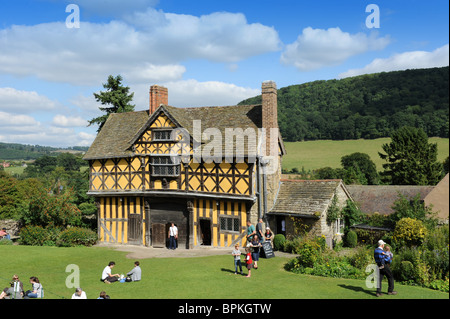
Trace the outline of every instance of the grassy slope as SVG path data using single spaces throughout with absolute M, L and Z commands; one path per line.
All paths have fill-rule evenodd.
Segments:
M 55 299 L 70 298 L 75 289 L 66 287 L 65 283 L 68 275 L 65 271 L 67 264 L 77 264 L 80 269 L 80 285 L 86 292 L 89 299 L 95 299 L 103 289 L 114 299 L 144 299 L 148 298 L 163 299 L 170 298 L 193 299 L 203 298 L 210 299 L 300 299 L 304 298 L 313 299 L 374 299 L 374 289 L 367 289 L 364 281 L 299 275 L 287 272 L 282 268 L 288 259 L 280 257 L 259 260 L 259 270 L 253 270 L 251 279 L 234 274 L 233 261 L 231 256 L 220 256 L 189 258 L 152 258 L 140 260 L 143 273 L 143 281 L 134 283 L 116 283 L 109 285 L 100 282 L 99 278 L 104 267 L 111 260 L 117 262 L 113 272 L 124 273 L 132 269 L 134 260 L 126 259 L 126 253 L 98 247 L 90 248 L 82 247 L 70 248 L 17 246 L 0 246 L 0 254 L 5 262 L 2 264 L 0 276 L 0 287 L 6 287 L 13 274 L 18 274 L 24 284 L 26 291 L 30 286 L 27 279 L 31 276 L 37 276 L 45 288 L 45 299 Z M 417 287 L 396 285 L 398 296 L 389 296 L 389 299 L 417 298 L 448 299 L 449 294 Z M 385 282 L 383 288 L 388 287 Z
M 356 152 L 367 153 L 376 165 L 378 170 L 381 171 L 383 162 L 378 155 L 378 152 L 383 152 L 381 146 L 386 143 L 390 143 L 391 138 L 381 138 L 373 140 L 351 140 L 339 141 L 323 140 L 299 142 L 285 142 L 285 146 L 287 151 L 287 155 L 283 157 L 283 168 L 289 170 L 293 168 L 311 170 L 329 166 L 333 168 L 337 168 L 341 167 L 340 161 L 341 157 Z M 443 162 L 446 157 L 449 156 L 449 138 L 430 138 L 429 143 L 438 143 L 438 161 Z

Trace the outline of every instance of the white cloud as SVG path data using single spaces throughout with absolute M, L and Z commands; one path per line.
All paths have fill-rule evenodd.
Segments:
M 306 27 L 298 37 L 296 41 L 287 45 L 281 57 L 281 62 L 287 65 L 292 65 L 301 71 L 309 71 L 327 66 L 331 66 L 338 65 L 353 56 L 369 51 L 383 49 L 389 44 L 390 40 L 388 36 L 384 37 L 377 37 L 377 33 L 371 33 L 369 37 L 363 33 L 351 34 L 340 30 L 340 28 L 330 28 L 326 30 Z
M 41 124 L 32 117 L 27 115 L 17 115 L 5 112 L 0 111 L 0 117 L 1 129 L 4 130 L 28 130 L 25 128 L 32 126 L 37 126 Z
M 0 110 L 16 113 L 29 113 L 39 111 L 49 111 L 54 110 L 61 106 L 59 102 L 51 100 L 48 97 L 41 95 L 34 91 L 29 91 L 19 90 L 9 87 L 0 88 Z
M 162 82 L 181 79 L 183 74 L 186 70 L 185 66 L 177 65 L 163 65 L 159 66 L 148 63 L 144 63 L 141 67 L 134 68 L 123 72 L 123 77 L 129 79 L 133 82 L 141 83 L 145 82 L 146 83 Z
M 111 0 L 106 1 L 104 0 L 64 0 L 69 4 L 75 3 L 80 6 L 80 8 L 83 12 L 83 14 L 86 10 L 88 14 L 92 14 L 92 13 L 104 16 L 121 16 L 127 13 L 132 12 L 139 10 L 144 10 L 148 7 L 150 7 L 155 5 L 160 1 L 156 0 Z
M 278 50 L 280 42 L 277 32 L 272 28 L 257 23 L 249 24 L 243 14 L 218 12 L 198 17 L 190 15 L 173 14 L 149 9 L 128 16 L 127 22 L 113 20 L 107 23 L 92 23 L 82 20 L 79 28 L 67 28 L 64 22 L 46 23 L 28 26 L 24 25 L 16 25 L 0 30 L 0 73 L 22 76 L 35 76 L 41 79 L 58 82 L 64 82 L 79 85 L 98 85 L 111 74 L 127 74 L 126 82 L 154 81 L 158 82 L 179 80 L 186 69 L 179 63 L 191 59 L 205 59 L 216 62 L 234 63 L 255 55 Z
M 161 83 L 159 84 L 168 88 L 168 104 L 177 107 L 219 106 L 235 105 L 242 100 L 261 94 L 260 89 L 241 87 L 233 84 L 216 81 L 212 81 L 200 82 L 193 79 Z M 148 94 L 149 90 L 149 85 L 137 85 L 131 87 L 135 94 L 133 102 L 136 106 L 136 110 L 149 109 L 149 98 Z
M 64 115 L 59 114 L 54 116 L 52 123 L 54 126 L 61 127 L 86 127 L 88 124 L 87 120 L 84 119 L 78 116 L 74 117 L 68 117 Z
M 426 68 L 448 66 L 449 64 L 449 43 L 431 52 L 427 51 L 413 51 L 396 54 L 388 58 L 384 59 L 379 58 L 372 61 L 371 63 L 360 69 L 353 69 L 343 73 L 339 74 L 339 78 L 343 78 L 365 74 L 411 69 Z

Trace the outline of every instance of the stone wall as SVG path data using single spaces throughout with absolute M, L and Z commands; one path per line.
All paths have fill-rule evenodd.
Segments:
M 6 220 L 0 220 L 0 229 L 6 228 L 7 233 L 8 233 L 12 236 L 18 236 L 21 227 L 22 227 L 20 222 L 16 220 L 8 219 Z

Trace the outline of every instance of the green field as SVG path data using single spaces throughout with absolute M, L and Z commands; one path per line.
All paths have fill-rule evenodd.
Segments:
M 141 282 L 105 284 L 99 281 L 103 268 L 111 261 L 117 262 L 113 272 L 125 273 L 132 269 L 134 259 L 126 259 L 126 253 L 103 247 L 77 247 L 73 248 L 16 246 L 0 246 L 0 253 L 3 261 L 0 274 L 0 288 L 6 287 L 14 274 L 18 275 L 24 284 L 25 291 L 30 288 L 29 277 L 37 276 L 44 287 L 45 299 L 69 299 L 74 292 L 74 288 L 66 288 L 66 281 L 71 272 L 66 272 L 66 267 L 71 264 L 78 265 L 80 272 L 80 285 L 87 294 L 88 299 L 96 299 L 101 291 L 105 291 L 113 299 L 262 299 L 376 299 L 374 288 L 366 288 L 365 280 L 357 280 L 319 277 L 294 274 L 286 271 L 282 268 L 289 259 L 284 257 L 277 257 L 269 259 L 260 259 L 258 270 L 253 270 L 250 278 L 234 274 L 233 256 L 222 255 L 190 258 L 149 258 L 140 260 L 143 276 Z M 399 295 L 381 297 L 387 299 L 449 299 L 449 294 L 424 288 L 396 284 L 395 288 Z M 382 287 L 387 288 L 387 282 Z
M 379 156 L 377 152 L 383 152 L 381 146 L 383 144 L 392 142 L 390 138 L 381 138 L 372 140 L 350 140 L 340 141 L 322 140 L 298 142 L 285 142 L 287 153 L 283 158 L 282 167 L 286 170 L 290 170 L 294 168 L 302 169 L 303 166 L 306 171 L 325 167 L 340 168 L 341 166 L 340 161 L 342 156 L 348 155 L 357 152 L 365 153 L 369 155 L 371 159 L 376 165 L 378 171 L 382 171 L 382 164 L 384 163 Z M 429 143 L 437 143 L 438 147 L 438 161 L 443 162 L 449 154 L 449 138 L 430 138 Z

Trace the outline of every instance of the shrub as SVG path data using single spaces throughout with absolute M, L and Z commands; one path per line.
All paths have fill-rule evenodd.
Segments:
M 408 246 L 417 246 L 421 244 L 425 237 L 427 232 L 426 228 L 422 221 L 416 219 L 408 218 L 403 218 L 397 222 L 396 226 L 394 231 L 393 238 L 398 244 L 402 244 Z
M 279 251 L 283 249 L 286 239 L 284 235 L 282 234 L 278 234 L 274 236 L 273 245 L 274 245 L 274 249 Z
M 345 237 L 346 245 L 351 248 L 355 248 L 357 246 L 357 242 L 358 238 L 356 232 L 354 231 L 349 231 Z
M 296 253 L 300 256 L 297 257 L 299 261 L 301 266 L 308 267 L 313 267 L 318 257 L 319 251 L 309 242 L 304 242 L 296 249 Z
M 63 231 L 62 231 L 57 241 L 58 246 L 67 247 L 78 246 L 76 245 L 91 246 L 97 242 L 98 238 L 96 233 L 89 229 L 78 227 L 71 227 Z
M 44 245 L 44 243 L 48 240 L 49 236 L 49 235 L 46 229 L 40 226 L 36 226 L 30 225 L 21 229 L 20 234 L 20 243 L 25 245 L 40 246 Z
M 373 253 L 373 249 L 369 249 L 363 246 L 359 246 L 361 247 L 356 248 L 353 254 L 352 254 L 347 257 L 349 261 L 350 264 L 356 268 L 361 270 L 365 270 L 368 265 L 373 263 L 374 261 Z
M 410 261 L 402 261 L 399 265 L 399 266 L 396 272 L 396 278 L 400 281 L 407 281 L 414 280 L 415 275 L 415 271 L 414 266 Z

